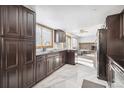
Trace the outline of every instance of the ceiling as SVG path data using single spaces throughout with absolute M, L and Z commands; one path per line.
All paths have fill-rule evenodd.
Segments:
M 104 23 L 105 25 L 105 20 L 108 15 L 117 14 L 115 13 L 120 13 L 124 8 L 124 6 L 114 5 L 50 5 L 38 5 L 40 6 L 35 6 L 36 12 L 36 21 L 39 23 L 49 26 L 53 28 L 62 29 L 67 32 L 70 32 L 76 35 L 81 36 L 95 35 L 98 28 L 100 28 Z M 80 33 L 80 30 L 88 31 L 88 33 Z

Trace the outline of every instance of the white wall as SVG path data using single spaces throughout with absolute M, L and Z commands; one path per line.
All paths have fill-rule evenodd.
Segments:
M 83 34 L 82 37 L 79 38 L 79 43 L 88 42 L 95 42 L 96 38 L 97 38 L 96 34 L 98 30 L 99 29 L 103 27 L 103 24 L 100 24 L 92 26 L 84 29 L 86 29 L 87 32 L 88 30 L 88 32 Z
M 89 36 L 85 37 L 79 38 L 79 43 L 91 42 L 95 42 L 96 38 L 96 36 Z

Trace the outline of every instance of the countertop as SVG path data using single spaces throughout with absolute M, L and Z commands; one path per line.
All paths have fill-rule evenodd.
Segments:
M 58 49 L 60 50 L 55 50 L 43 51 L 36 52 L 36 56 L 41 55 L 49 54 L 53 53 L 62 52 L 60 51 L 64 51 L 68 50 L 66 51 L 70 50 L 74 50 L 75 52 L 75 49 Z

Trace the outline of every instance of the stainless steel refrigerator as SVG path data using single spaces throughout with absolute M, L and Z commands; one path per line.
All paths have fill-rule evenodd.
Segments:
M 97 36 L 97 78 L 99 79 L 106 80 L 106 62 L 107 48 L 107 33 L 106 29 L 98 29 Z

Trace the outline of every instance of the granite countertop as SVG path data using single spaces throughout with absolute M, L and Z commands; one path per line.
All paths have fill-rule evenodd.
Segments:
M 53 53 L 55 53 L 67 50 L 76 50 L 74 49 L 57 49 L 59 50 L 55 50 L 43 51 L 36 52 L 36 56 L 41 55 Z

